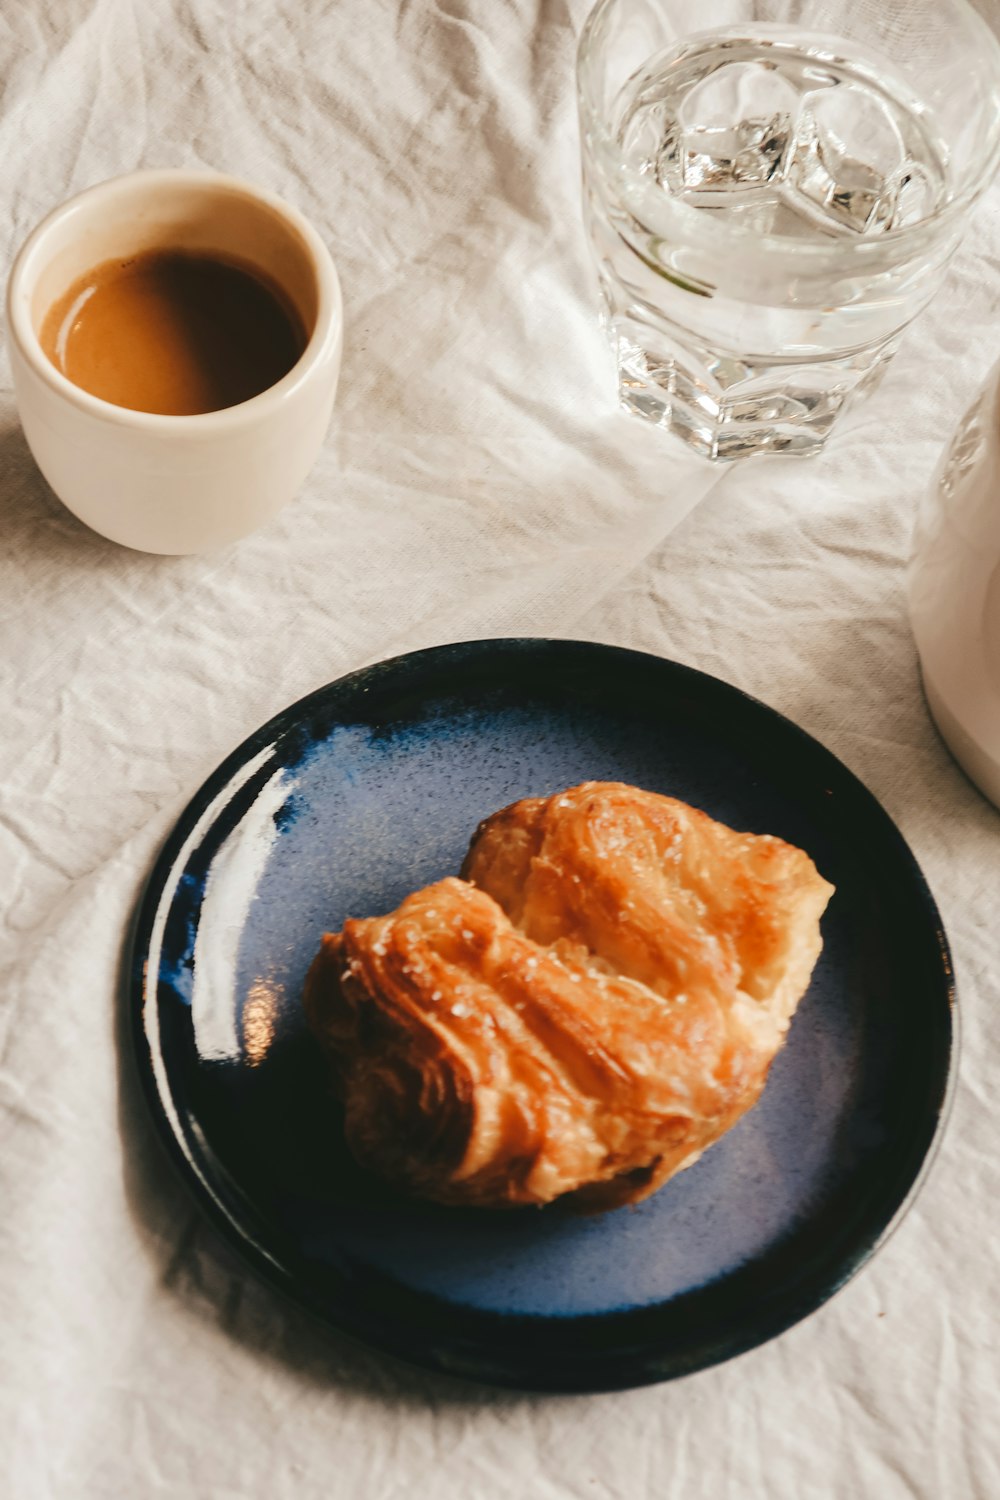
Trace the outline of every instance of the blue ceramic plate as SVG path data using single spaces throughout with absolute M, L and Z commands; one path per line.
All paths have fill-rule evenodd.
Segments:
M 278 716 L 233 753 L 193 799 L 157 863 L 139 914 L 131 981 L 137 1055 L 151 1109 L 173 1157 L 218 1226 L 269 1280 L 344 1331 L 413 1362 L 498 1383 L 538 1389 L 605 1389 L 670 1378 L 722 1360 L 772 1337 L 820 1305 L 869 1257 L 912 1199 L 944 1114 L 952 1051 L 952 983 L 946 943 L 932 898 L 902 837 L 871 795 L 831 753 L 772 710 L 712 677 L 652 656 L 581 642 L 517 640 L 461 644 L 397 658 L 329 685 Z M 694 1166 L 640 1206 L 582 1219 L 553 1208 L 494 1215 L 405 1202 L 357 1169 L 346 1152 L 321 1061 L 300 1013 L 301 983 L 324 929 L 392 908 L 412 889 L 456 871 L 478 820 L 517 797 L 547 794 L 586 779 L 615 779 L 682 798 L 736 828 L 776 834 L 805 848 L 837 890 L 824 921 L 824 951 L 760 1103 Z

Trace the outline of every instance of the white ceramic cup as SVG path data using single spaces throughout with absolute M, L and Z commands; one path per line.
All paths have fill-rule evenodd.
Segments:
M 95 186 L 58 207 L 32 233 L 15 259 L 8 285 L 7 316 L 15 390 L 25 436 L 42 473 L 64 504 L 93 530 L 128 547 L 163 554 L 193 553 L 226 545 L 262 525 L 296 494 L 317 456 L 327 430 L 338 378 L 342 345 L 342 300 L 335 266 L 319 235 L 300 213 L 270 193 L 222 174 L 181 170 L 135 172 Z M 307 344 L 297 363 L 279 382 L 251 399 L 220 411 L 182 416 L 147 413 L 111 404 L 74 385 L 47 359 L 38 337 L 47 310 L 87 269 L 155 247 L 237 258 L 279 284 L 296 309 L 307 333 Z
M 1000 368 L 998 364 L 946 449 L 920 511 L 909 575 L 910 618 L 919 653 L 927 703 L 942 735 L 961 766 L 982 791 L 1000 808 Z

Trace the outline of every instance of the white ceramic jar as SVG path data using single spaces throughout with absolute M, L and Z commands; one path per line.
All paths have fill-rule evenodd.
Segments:
M 25 436 L 41 471 L 64 504 L 95 531 L 129 547 L 164 554 L 192 553 L 224 546 L 267 522 L 300 488 L 324 441 L 336 389 L 341 358 L 343 314 L 338 276 L 328 251 L 309 221 L 275 195 L 225 175 L 202 171 L 153 170 L 136 172 L 95 186 L 57 208 L 34 230 L 16 258 L 8 284 L 7 315 L 15 390 Z M 227 256 L 256 267 L 285 291 L 307 331 L 307 347 L 285 378 L 252 399 L 223 410 L 188 416 L 159 415 L 113 405 L 72 384 L 46 357 L 38 336 L 46 311 L 82 273 L 104 262 L 160 248 Z
M 909 578 L 910 613 L 929 707 L 942 735 L 961 766 L 987 797 L 1000 807 L 1000 363 L 964 418 L 944 454 L 918 519 Z

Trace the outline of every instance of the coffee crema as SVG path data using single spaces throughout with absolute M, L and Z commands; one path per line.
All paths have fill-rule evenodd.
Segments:
M 308 340 L 298 317 L 281 292 L 254 269 L 234 261 L 176 250 L 155 249 L 124 259 L 104 262 L 80 277 L 47 312 L 39 334 L 42 348 L 55 367 L 77 386 L 112 404 L 145 412 L 174 415 L 192 415 L 220 410 L 253 398 L 281 380 L 298 360 Z

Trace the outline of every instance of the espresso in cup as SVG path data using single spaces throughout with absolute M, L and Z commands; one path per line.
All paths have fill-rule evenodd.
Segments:
M 236 262 L 178 250 L 154 249 L 127 258 L 104 262 L 77 279 L 49 309 L 40 328 L 40 344 L 53 365 L 75 385 L 115 405 L 149 413 L 191 415 L 222 410 L 253 398 L 281 380 L 297 362 L 308 340 L 297 313 L 277 285 L 270 284 L 260 273 Z
M 15 259 L 7 289 L 8 345 L 24 434 L 42 473 L 66 507 L 100 534 L 130 547 L 167 555 L 224 547 L 270 520 L 296 494 L 322 447 L 333 406 L 342 348 L 342 303 L 336 269 L 315 228 L 294 208 L 264 189 L 218 173 L 159 169 L 132 173 L 88 189 L 53 211 L 30 235 Z

